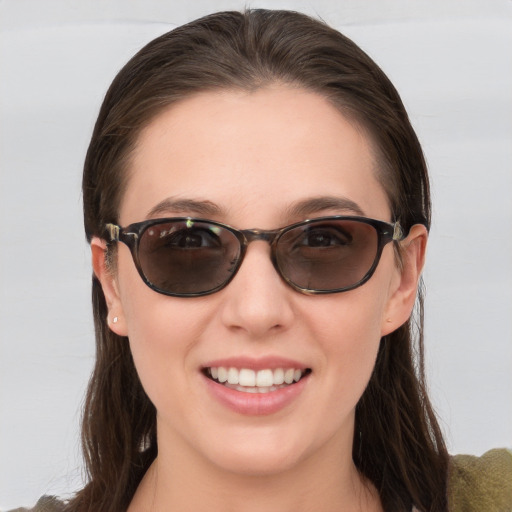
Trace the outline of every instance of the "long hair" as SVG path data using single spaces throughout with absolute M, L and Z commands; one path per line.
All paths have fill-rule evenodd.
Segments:
M 174 30 L 152 41 L 135 55 L 116 76 L 103 102 L 86 156 L 83 178 L 84 217 L 86 237 L 103 236 L 105 223 L 117 223 L 120 202 L 128 179 L 126 169 L 140 132 L 157 114 L 170 105 L 195 93 L 222 89 L 255 90 L 277 82 L 321 94 L 344 115 L 363 128 L 374 144 L 378 164 L 378 177 L 388 196 L 393 217 L 407 230 L 418 222 L 430 227 L 430 197 L 427 170 L 421 148 L 398 93 L 380 68 L 352 41 L 323 23 L 298 13 L 286 11 L 249 10 L 243 13 L 229 12 L 210 15 Z M 382 339 L 374 371 L 356 410 L 353 458 L 359 471 L 375 485 L 386 511 L 410 511 L 413 504 L 421 511 L 446 512 L 446 480 L 448 457 L 440 429 L 426 393 L 423 367 L 422 294 L 420 288 L 415 318 Z M 96 336 L 96 364 L 89 384 L 84 411 L 82 438 L 88 483 L 67 505 L 72 511 L 119 512 L 128 506 L 141 479 L 157 453 L 156 411 L 143 389 L 136 372 L 127 341 L 110 331 L 107 324 L 107 307 L 99 281 L 93 276 L 92 295 Z

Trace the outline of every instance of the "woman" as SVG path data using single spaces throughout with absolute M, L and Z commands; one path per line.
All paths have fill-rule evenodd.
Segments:
M 447 506 L 448 455 L 423 382 L 421 292 L 416 319 L 411 319 L 424 260 L 430 217 L 429 183 L 422 151 L 396 90 L 377 66 L 348 39 L 324 25 L 294 12 L 258 11 L 213 14 L 156 39 L 139 52 L 116 77 L 102 106 L 86 159 L 83 183 L 85 227 L 94 260 L 93 297 L 98 356 L 87 396 L 83 426 L 83 444 L 90 483 L 65 507 L 69 510 L 139 511 L 150 510 L 291 510 L 446 511 Z
M 318 22 L 290 13 L 256 11 L 215 15 L 180 28 L 150 43 L 118 75 L 104 101 L 88 152 L 84 174 L 85 225 L 93 249 L 95 314 L 98 336 L 98 360 L 88 396 L 84 425 L 85 447 L 93 482 L 80 497 L 104 511 L 126 508 L 136 493 L 129 510 L 143 509 L 152 494 L 161 508 L 159 484 L 186 486 L 173 470 L 173 460 L 195 480 L 203 473 L 241 491 L 215 492 L 217 499 L 247 500 L 241 489 L 253 492 L 263 484 L 285 500 L 293 496 L 284 484 L 287 478 L 295 490 L 305 485 L 298 474 L 327 483 L 327 452 L 339 454 L 338 473 L 329 473 L 343 485 L 328 487 L 333 509 L 344 504 L 338 493 L 377 511 L 380 500 L 385 510 L 443 509 L 447 459 L 441 435 L 413 366 L 409 320 L 423 259 L 430 214 L 427 177 L 421 151 L 396 92 L 378 68 L 348 40 Z M 232 282 L 213 294 L 196 297 L 169 297 L 147 287 L 137 274 L 128 248 L 106 233 L 106 225 L 126 226 L 149 218 L 198 217 L 242 228 L 274 229 L 326 215 L 367 216 L 402 228 L 393 243 L 386 244 L 374 275 L 362 286 L 344 293 L 302 294 L 284 284 L 270 263 L 268 246 L 254 241 Z M 228 393 L 208 375 L 218 367 L 256 370 L 297 369 L 303 378 L 296 384 L 261 397 Z M 151 260 L 141 272 L 163 292 L 194 295 L 215 290 L 233 275 L 236 257 L 229 253 L 203 269 L 179 270 L 182 282 L 166 285 L 167 268 L 153 269 Z M 378 249 L 374 247 L 363 268 L 346 269 L 351 275 L 316 284 L 315 268 L 303 280 L 289 268 L 280 272 L 300 287 L 324 291 L 356 285 L 371 268 Z M 332 226 L 320 224 L 317 243 L 335 244 L 328 238 Z M 321 470 L 309 467 L 306 462 L 323 451 Z M 372 226 L 356 226 L 369 236 L 377 233 Z M 236 245 L 226 230 L 224 244 Z M 164 224 L 166 231 L 181 227 Z M 204 458 L 214 467 L 203 468 Z

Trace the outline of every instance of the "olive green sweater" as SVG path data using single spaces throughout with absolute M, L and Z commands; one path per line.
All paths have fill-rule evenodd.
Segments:
M 501 449 L 495 449 L 487 452 L 481 457 L 466 455 L 457 455 L 452 458 L 448 487 L 449 507 L 449 512 L 512 512 L 512 451 Z
M 459 455 L 452 457 L 449 474 L 448 490 L 449 512 L 512 512 L 512 452 L 504 449 L 495 449 L 489 451 L 480 457 L 468 455 Z M 65 504 L 54 497 L 43 496 L 33 509 L 18 508 L 10 512 L 65 512 Z

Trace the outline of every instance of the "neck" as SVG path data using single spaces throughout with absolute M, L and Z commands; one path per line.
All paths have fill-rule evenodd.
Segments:
M 171 510 L 183 512 L 197 512 L 219 510 L 230 512 L 254 512 L 258 511 L 301 512 L 311 511 L 320 512 L 381 512 L 380 500 L 374 487 L 359 474 L 353 463 L 351 455 L 351 443 L 345 451 L 341 446 L 334 450 L 332 445 L 327 446 L 325 453 L 317 453 L 291 468 L 266 474 L 240 474 L 219 467 L 209 461 L 202 460 L 193 450 L 182 446 L 166 446 L 165 442 L 159 442 L 159 454 L 144 477 L 127 512 L 161 512 Z

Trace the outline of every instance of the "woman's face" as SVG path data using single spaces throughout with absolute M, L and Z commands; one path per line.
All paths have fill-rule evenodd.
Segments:
M 307 296 L 294 291 L 279 277 L 270 260 L 270 246 L 263 240 L 251 243 L 240 270 L 229 285 L 215 294 L 193 298 L 168 297 L 151 290 L 139 277 L 127 246 L 119 244 L 117 271 L 112 285 L 104 275 L 103 282 L 111 317 L 119 317 L 112 330 L 128 337 L 136 366 L 146 392 L 157 409 L 159 454 L 168 453 L 240 473 L 268 474 L 331 455 L 351 457 L 355 407 L 372 373 L 381 336 L 397 328 L 410 315 L 410 299 L 404 310 L 401 273 L 396 267 L 392 243 L 385 247 L 376 273 L 365 285 L 345 293 Z M 303 90 L 275 86 L 250 93 L 235 91 L 201 93 L 176 104 L 158 116 L 141 134 L 131 164 L 126 192 L 122 201 L 119 220 L 122 226 L 154 217 L 190 216 L 213 219 L 238 228 L 276 229 L 308 218 L 334 214 L 360 215 L 391 222 L 386 194 L 376 177 L 377 165 L 367 135 L 320 96 Z M 254 394 L 231 389 L 208 378 L 208 367 L 222 367 L 259 371 L 285 369 L 311 370 L 303 380 L 276 391 Z

